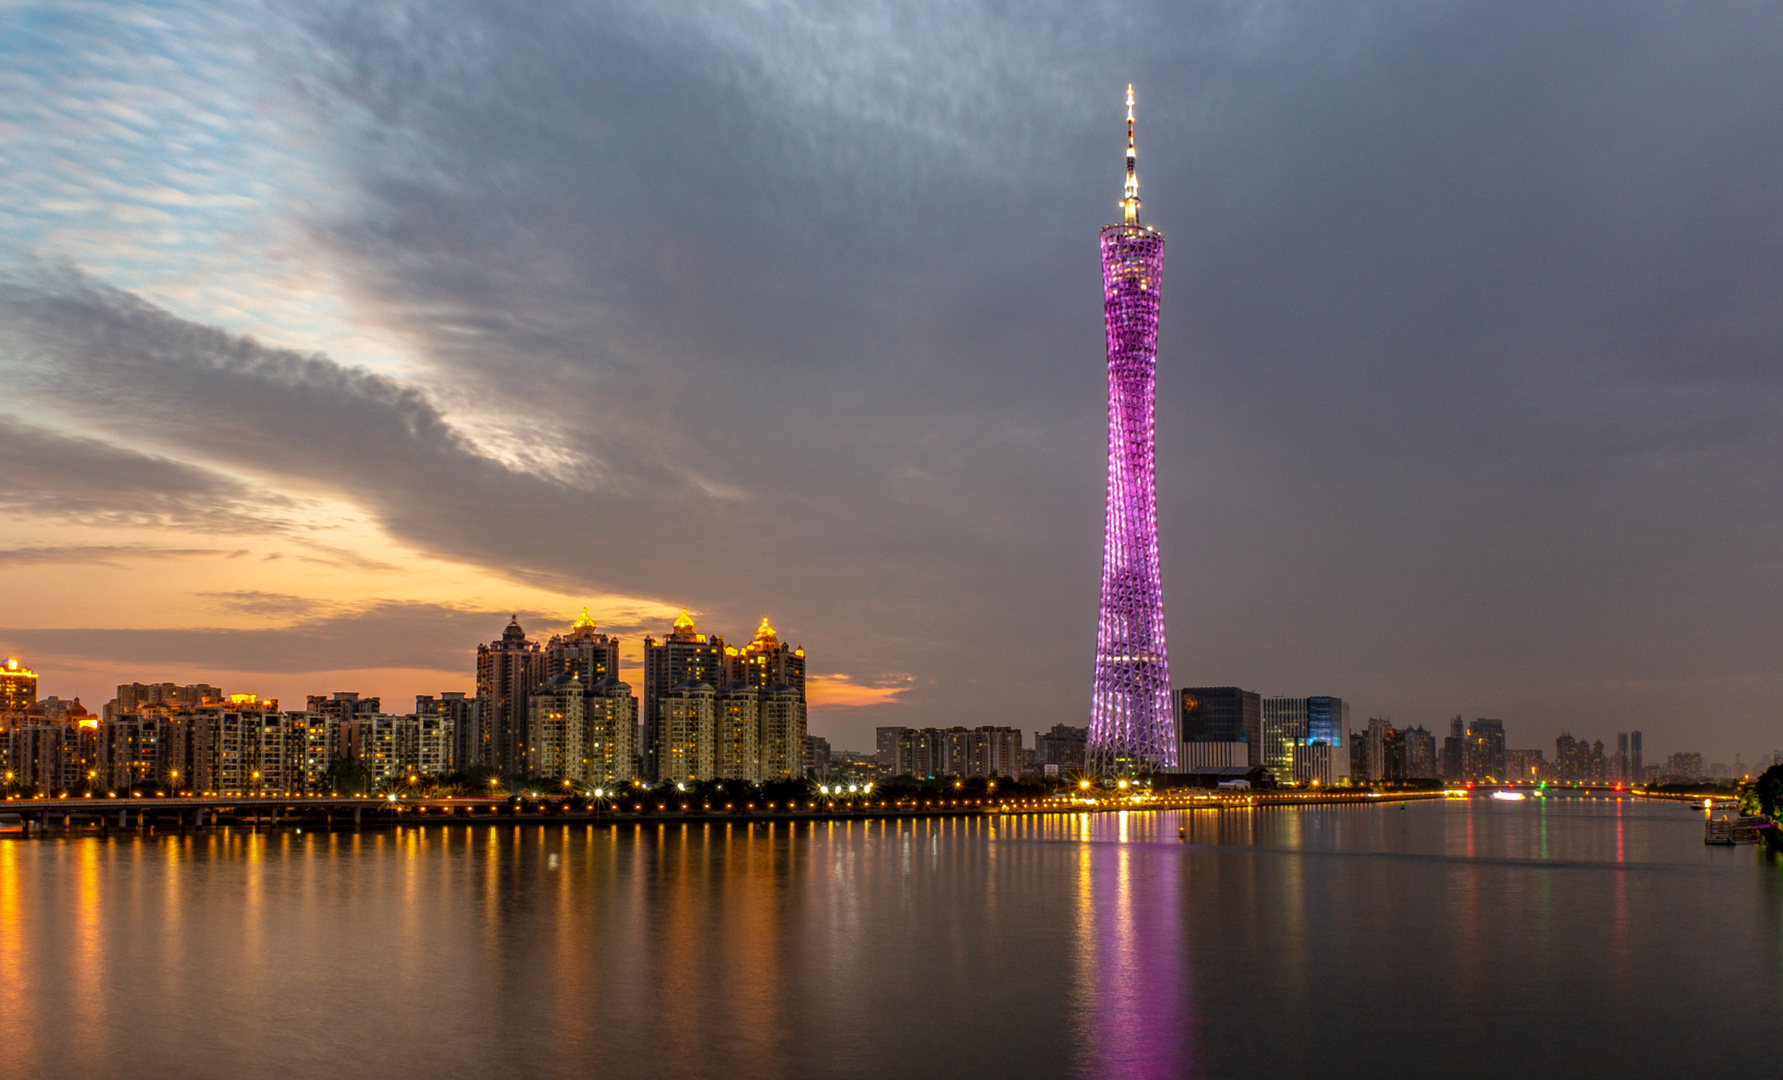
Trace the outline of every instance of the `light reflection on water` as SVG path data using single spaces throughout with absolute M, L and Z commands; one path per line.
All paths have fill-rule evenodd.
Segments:
M 1453 1076 L 1502 1076 L 1533 1060 L 1581 1075 L 1766 1067 L 1768 1041 L 1749 1034 L 1777 1026 L 1783 977 L 1783 871 L 1755 849 L 1704 849 L 1699 814 L 1637 802 L 1472 802 L 885 822 L 438 826 L 356 834 L 226 832 L 0 842 L 0 1076 L 286 1077 L 1082 1075 L 1116 1077 L 1401 1074 L 1418 1062 Z

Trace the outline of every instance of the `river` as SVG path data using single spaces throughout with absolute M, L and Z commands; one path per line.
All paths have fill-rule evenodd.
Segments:
M 1783 868 L 1757 847 L 1705 848 L 1700 810 L 1629 799 L 1486 801 L 899 821 L 573 826 L 428 826 L 351 834 L 227 831 L 0 841 L 0 1076 L 25 1078 L 498 1077 L 1498 1077 L 1783 1073 Z

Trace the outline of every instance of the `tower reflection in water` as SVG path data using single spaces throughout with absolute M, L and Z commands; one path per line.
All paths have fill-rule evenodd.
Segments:
M 1077 839 L 1073 1010 L 1077 1019 L 1081 1074 L 1100 1077 L 1178 1077 L 1195 1075 L 1187 956 L 1183 930 L 1187 914 L 1179 888 L 1188 863 L 1178 848 L 1158 844 L 1159 814 L 1133 820 L 1124 812 L 1114 816 L 1082 815 L 1071 823 Z

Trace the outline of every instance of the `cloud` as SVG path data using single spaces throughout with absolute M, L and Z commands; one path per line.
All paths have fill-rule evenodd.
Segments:
M 849 708 L 894 704 L 915 683 L 915 676 L 907 674 L 892 674 L 880 676 L 870 682 L 860 681 L 849 675 L 838 673 L 818 673 L 807 676 L 807 698 L 812 709 Z
M 154 273 L 92 272 L 94 244 L 64 250 L 50 228 L 19 228 L 47 258 L 0 274 L 0 371 L 35 429 L 5 451 L 26 463 L 13 512 L 82 522 L 142 511 L 165 523 L 258 512 L 257 492 L 347 500 L 405 545 L 533 582 L 689 603 L 714 625 L 747 628 L 765 611 L 797 635 L 832 688 L 909 686 L 880 708 L 938 722 L 1082 722 L 1094 636 L 1105 419 L 1095 235 L 1119 192 L 1122 84 L 1138 83 L 1144 213 L 1169 236 L 1157 392 L 1162 557 L 1176 681 L 1346 695 L 1361 709 L 1431 726 L 1457 710 L 1504 716 L 1527 740 L 1642 723 L 1652 739 L 1760 738 L 1774 697 L 1783 448 L 1783 223 L 1782 39 L 1769 8 L 1736 5 L 1707 18 L 1667 4 L 1410 3 L 982 5 L 339 3 L 258 8 L 262 76 L 230 85 L 310 150 L 289 187 L 264 197 L 298 278 L 334 283 L 348 334 L 403 342 L 404 364 L 372 369 L 349 349 L 249 329 L 256 293 L 282 297 L 283 276 L 247 277 L 206 314 L 154 291 Z M 115 88 L 95 106 L 22 122 L 35 132 L 78 119 L 83 140 L 134 139 L 168 102 Z M 123 201 L 180 217 L 185 205 L 83 181 L 57 195 L 99 217 Z M 224 206 L 229 195 L 159 171 L 141 184 Z M 395 620 L 429 664 L 449 654 L 431 629 Z M 52 102 L 58 66 L 43 64 L 14 97 Z M 151 639 L 185 654 L 246 648 L 202 637 Z M 108 481 L 114 450 L 150 497 Z M 339 661 L 313 634 L 297 628 L 296 652 Z M 869 708 L 835 723 L 865 746 Z
M 300 503 L 204 468 L 83 437 L 60 434 L 0 414 L 0 513 L 98 526 L 198 529 L 217 534 L 277 531 L 285 527 L 286 516 Z
M 123 562 L 146 560 L 180 560 L 225 557 L 231 553 L 225 549 L 171 548 L 147 544 L 119 544 L 115 545 L 51 545 L 0 549 L 0 566 L 28 566 L 61 564 L 116 565 Z
M 206 628 L 166 629 L 0 629 L 0 638 L 20 655 L 106 664 L 123 673 L 171 666 L 204 668 L 221 672 L 291 673 L 406 668 L 474 672 L 475 646 L 488 635 L 488 627 L 505 624 L 506 613 L 463 610 L 436 604 L 382 601 L 355 608 L 323 612 L 273 629 Z M 237 594 L 224 602 L 232 611 L 268 614 L 302 611 L 301 598 Z

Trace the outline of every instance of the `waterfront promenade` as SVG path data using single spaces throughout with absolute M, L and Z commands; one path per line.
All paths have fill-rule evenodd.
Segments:
M 622 799 L 579 800 L 551 795 L 430 797 L 238 795 L 221 796 L 12 798 L 0 802 L 0 837 L 197 829 L 223 827 L 353 830 L 409 825 L 478 825 L 524 823 L 613 823 L 647 821 L 765 821 L 1011 815 L 1195 809 L 1241 810 L 1314 805 L 1359 805 L 1486 797 L 1495 791 L 1516 790 L 1538 796 L 1529 785 L 1496 785 L 1471 789 L 1397 791 L 1263 790 L 1234 792 L 1174 789 L 1156 793 L 1070 792 L 1035 798 L 828 799 L 821 795 L 795 801 L 718 803 L 677 799 L 642 790 Z M 1556 800 L 1635 798 L 1694 801 L 1703 795 L 1622 790 L 1609 786 L 1572 786 L 1543 789 L 1538 797 Z

